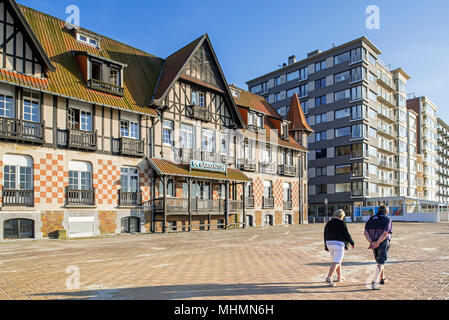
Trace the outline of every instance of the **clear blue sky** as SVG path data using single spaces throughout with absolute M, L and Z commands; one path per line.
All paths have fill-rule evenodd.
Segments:
M 245 82 L 263 74 L 272 71 L 294 54 L 300 59 L 314 49 L 327 50 L 334 44 L 338 45 L 364 35 L 374 42 L 383 53 L 381 60 L 395 68 L 401 66 L 411 77 L 408 89 L 409 93 L 414 92 L 417 96 L 426 95 L 439 106 L 439 115 L 449 122 L 449 109 L 445 97 L 449 90 L 449 0 L 414 1 L 396 0 L 314 0 L 276 0 L 174 0 L 134 0 L 130 1 L 104 0 L 18 0 L 23 4 L 65 20 L 67 16 L 65 12 L 66 7 L 73 4 L 79 6 L 81 13 L 81 26 L 164 58 L 206 32 L 210 37 L 228 81 L 246 89 Z M 365 26 L 365 8 L 369 5 L 377 5 L 380 9 L 380 30 L 368 30 Z

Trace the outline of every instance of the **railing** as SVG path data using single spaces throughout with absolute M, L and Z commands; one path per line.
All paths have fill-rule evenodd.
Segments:
M 122 155 L 139 156 L 143 157 L 144 155 L 145 147 L 145 143 L 143 140 L 139 140 L 127 138 L 122 137 L 120 140 L 120 152 Z
M 0 117 L 0 138 L 4 139 L 24 141 L 31 142 L 40 143 L 44 143 L 45 131 L 45 122 L 39 123 L 32 122 L 19 119 L 12 119 Z
M 194 199 L 190 200 L 191 209 L 192 213 L 207 212 L 217 212 L 219 213 L 224 212 L 225 205 L 224 200 L 212 200 Z M 189 200 L 181 198 L 167 198 L 165 207 L 166 209 L 166 213 L 182 213 L 187 214 L 189 209 Z M 153 205 L 153 210 L 157 212 L 163 212 L 164 204 L 164 198 L 159 198 L 154 200 Z
M 93 206 L 95 205 L 95 190 L 72 190 L 68 188 L 67 189 L 66 193 L 67 201 L 67 205 L 76 205 L 80 206 L 84 205 Z
M 284 211 L 291 211 L 293 209 L 293 205 L 292 201 L 284 201 L 283 206 Z
M 255 208 L 255 198 L 253 197 L 246 197 L 245 200 L 246 204 L 246 208 L 251 209 Z
M 7 206 L 32 207 L 34 206 L 34 191 L 24 190 L 8 190 L 4 189 L 3 191 L 2 189 L 2 202 L 3 206 Z
M 260 171 L 261 173 L 274 174 L 275 172 L 275 168 L 276 168 L 274 163 L 262 162 L 261 161 L 259 165 L 260 167 Z
M 239 161 L 239 169 L 244 171 L 251 172 L 255 172 L 257 169 L 257 165 L 255 161 L 246 159 L 244 159 Z
M 93 89 L 107 93 L 114 94 L 112 95 L 124 96 L 124 89 L 123 87 L 108 83 L 93 79 L 89 79 L 91 80 L 88 80 L 88 87 L 92 89 Z
M 239 200 L 230 200 L 229 203 L 230 211 L 233 212 L 239 212 L 243 211 L 243 201 Z
M 192 118 L 204 121 L 211 121 L 211 114 L 208 109 L 208 108 L 195 105 L 191 105 L 186 108 L 186 116 Z
M 138 206 L 142 205 L 142 192 L 125 192 L 120 190 L 119 193 L 119 200 L 120 206 Z
M 294 166 L 285 165 L 281 165 L 279 168 L 279 174 L 284 176 L 293 177 L 297 176 L 297 168 Z
M 90 132 L 72 129 L 68 129 L 67 136 L 68 134 L 68 139 L 67 144 L 69 148 L 89 150 L 96 151 L 97 149 L 97 131 L 93 132 Z
M 274 208 L 275 204 L 275 199 L 270 197 L 269 198 L 263 197 L 263 206 L 264 210 L 266 208 Z

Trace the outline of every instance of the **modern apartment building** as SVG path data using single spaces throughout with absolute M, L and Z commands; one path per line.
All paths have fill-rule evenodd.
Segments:
M 444 121 L 440 118 L 438 118 L 438 148 L 437 146 L 438 154 L 437 160 L 439 167 L 438 172 L 438 201 L 442 203 L 449 203 L 449 125 Z
M 393 70 L 380 61 L 381 51 L 365 36 L 322 52 L 318 50 L 309 53 L 305 59 L 298 61 L 295 56 L 291 56 L 282 68 L 261 76 L 247 82 L 250 92 L 264 96 L 284 117 L 289 112 L 291 96 L 298 95 L 308 123 L 315 132 L 309 138 L 309 197 L 310 209 L 309 214 L 322 216 L 326 215 L 326 201 L 329 215 L 336 209 L 341 208 L 350 213 L 354 205 L 373 197 L 416 196 L 417 192 L 416 173 L 416 133 L 417 113 L 407 109 L 407 81 L 411 78 L 400 68 Z
M 415 112 L 417 116 L 416 127 L 418 128 L 417 137 L 417 153 L 422 154 L 423 168 L 423 195 L 419 198 L 432 201 L 438 201 L 438 174 L 439 166 L 437 161 L 438 159 L 438 120 L 437 113 L 438 107 L 427 97 L 423 96 L 407 100 L 407 108 Z
M 0 239 L 50 237 L 63 230 L 70 237 L 115 234 L 120 233 L 207 230 L 245 224 L 252 226 L 299 223 L 308 217 L 299 213 L 308 205 L 300 201 L 300 190 L 307 187 L 306 161 L 308 129 L 296 130 L 289 121 L 283 120 L 267 102 L 237 88 L 230 90 L 208 36 L 204 35 L 165 59 L 150 54 L 82 28 L 68 28 L 64 21 L 20 5 L 12 0 L 0 0 L 0 96 Z

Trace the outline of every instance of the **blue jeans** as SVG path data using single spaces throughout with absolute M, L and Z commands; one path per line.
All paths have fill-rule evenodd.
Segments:
M 388 252 L 390 248 L 390 240 L 385 240 L 378 248 L 374 249 L 374 254 L 377 264 L 381 265 L 385 265 L 386 262 L 388 258 Z

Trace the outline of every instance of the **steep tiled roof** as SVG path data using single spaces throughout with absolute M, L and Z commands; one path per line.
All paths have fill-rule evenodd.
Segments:
M 56 70 L 48 73 L 48 80 L 37 80 L 37 78 L 22 76 L 14 72 L 1 72 L 0 81 L 6 81 L 67 97 L 71 97 L 91 103 L 152 115 L 156 114 L 154 109 L 149 107 L 164 61 L 162 59 L 114 40 L 98 35 L 101 39 L 100 50 L 81 43 L 76 40 L 72 32 L 66 29 L 64 21 L 21 5 L 19 7 Z M 90 89 L 86 85 L 81 69 L 74 55 L 74 51 L 82 51 L 127 65 L 124 69 L 124 97 L 120 97 Z
M 283 119 L 278 113 L 266 100 L 266 99 L 258 95 L 249 92 L 231 85 L 230 87 L 238 90 L 241 96 L 237 97 L 233 96 L 234 99 L 237 105 L 249 108 L 249 109 L 263 113 L 277 119 Z
M 227 168 L 227 175 L 221 173 L 217 173 L 204 171 L 196 171 L 194 170 L 190 171 L 189 165 L 185 164 L 178 164 L 161 159 L 155 159 L 153 158 L 148 160 L 150 164 L 156 171 L 160 175 L 176 176 L 198 178 L 202 178 L 216 180 L 236 181 L 241 182 L 248 182 L 252 180 L 239 170 L 235 169 Z
M 298 97 L 296 93 L 295 93 L 292 98 L 290 106 L 290 109 L 287 116 L 287 120 L 290 121 L 290 130 L 295 131 L 306 131 L 312 133 L 315 131 L 309 126 L 307 122 Z

